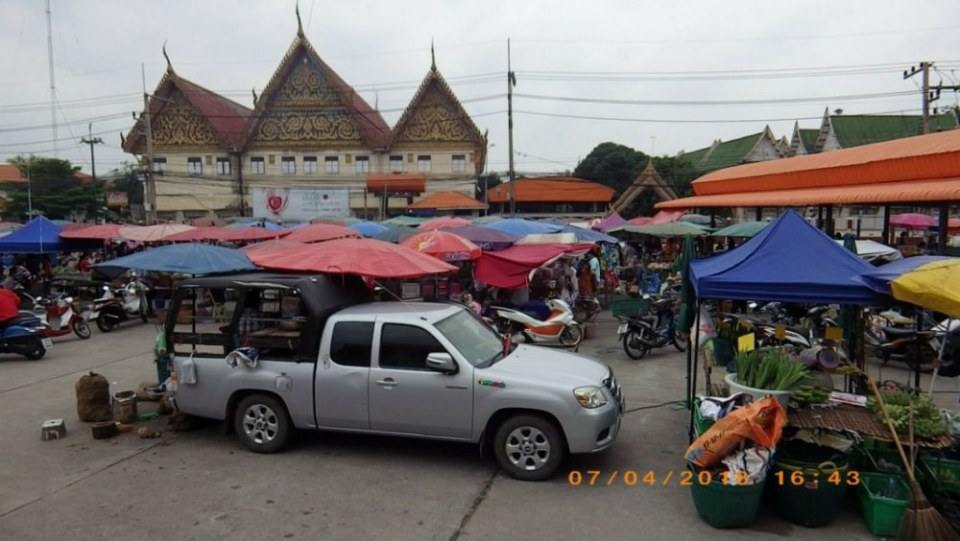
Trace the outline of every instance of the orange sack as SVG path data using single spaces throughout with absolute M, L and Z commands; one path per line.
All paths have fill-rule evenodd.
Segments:
M 687 461 L 701 468 L 711 468 L 720 464 L 725 457 L 739 448 L 742 442 L 749 440 L 762 447 L 773 448 L 781 438 L 783 426 L 786 422 L 786 412 L 778 401 L 770 396 L 732 412 L 718 421 L 709 429 L 692 443 L 686 452 L 685 457 Z

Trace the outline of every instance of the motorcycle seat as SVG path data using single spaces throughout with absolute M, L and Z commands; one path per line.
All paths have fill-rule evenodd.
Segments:
M 886 335 L 892 337 L 901 338 L 910 336 L 916 334 L 917 332 L 914 328 L 894 327 L 884 327 L 883 330 Z

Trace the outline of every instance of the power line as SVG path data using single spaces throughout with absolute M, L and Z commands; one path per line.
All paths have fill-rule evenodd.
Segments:
M 610 117 L 604 116 L 581 115 L 523 110 L 514 110 L 515 113 L 537 116 L 589 120 L 614 121 L 623 122 L 646 123 L 702 124 L 749 123 L 790 122 L 804 120 L 821 120 L 823 115 L 803 117 L 737 119 L 664 119 L 642 118 Z M 907 111 L 916 111 L 916 109 L 902 109 L 904 110 L 873 113 L 868 114 L 877 115 L 900 113 Z
M 557 96 L 530 94 L 514 94 L 514 96 L 528 99 L 539 100 L 630 105 L 654 105 L 687 106 L 744 105 L 798 103 L 842 101 L 891 97 L 913 95 L 915 91 L 910 90 L 906 91 L 899 91 L 863 94 L 807 97 L 800 97 L 736 100 L 635 100 L 592 98 L 569 96 Z

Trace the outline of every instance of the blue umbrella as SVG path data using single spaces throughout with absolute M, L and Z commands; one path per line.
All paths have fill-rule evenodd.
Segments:
M 119 268 L 158 272 L 168 272 L 195 275 L 214 274 L 255 270 L 256 267 L 241 250 L 226 248 L 204 243 L 178 243 L 150 249 L 97 264 L 96 269 L 106 270 Z
M 384 231 L 374 237 L 377 240 L 394 243 L 398 243 L 408 237 L 411 236 L 417 232 L 416 230 L 410 227 L 399 225 L 388 225 Z
M 486 251 L 496 251 L 505 249 L 516 242 L 517 237 L 489 227 L 473 225 L 468 225 L 452 228 L 445 228 L 442 230 L 455 234 L 472 242 Z
M 275 223 L 268 221 L 251 221 L 249 222 L 240 222 L 231 224 L 225 227 L 232 229 L 241 229 L 253 227 L 261 227 L 269 231 L 283 231 L 285 228 Z
M 375 222 L 367 221 L 361 221 L 348 225 L 348 227 L 356 231 L 366 237 L 375 237 L 387 231 L 389 227 Z
M 861 281 L 871 288 L 881 293 L 890 294 L 889 283 L 903 274 L 911 271 L 920 266 L 933 262 L 951 258 L 944 256 L 916 256 L 902 259 L 882 265 L 860 275 Z
M 492 228 L 519 237 L 535 234 L 550 234 L 563 232 L 563 226 L 551 223 L 514 218 L 509 218 L 490 223 L 483 224 L 484 227 Z
M 576 237 L 576 241 L 585 243 L 589 242 L 593 243 L 600 242 L 614 243 L 615 244 L 620 241 L 616 238 L 598 231 L 590 230 L 575 226 L 569 225 L 564 225 L 562 231 L 564 233 L 573 233 Z

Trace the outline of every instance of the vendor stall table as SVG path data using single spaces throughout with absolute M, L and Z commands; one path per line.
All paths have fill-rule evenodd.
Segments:
M 836 407 L 805 409 L 800 410 L 794 409 L 789 410 L 787 423 L 789 427 L 814 429 L 818 428 L 839 431 L 849 430 L 859 433 L 862 437 L 888 442 L 893 442 L 887 427 L 873 412 L 866 408 L 842 404 Z M 943 449 L 951 446 L 954 442 L 948 434 L 937 439 L 919 440 L 915 443 L 920 447 L 934 449 Z

